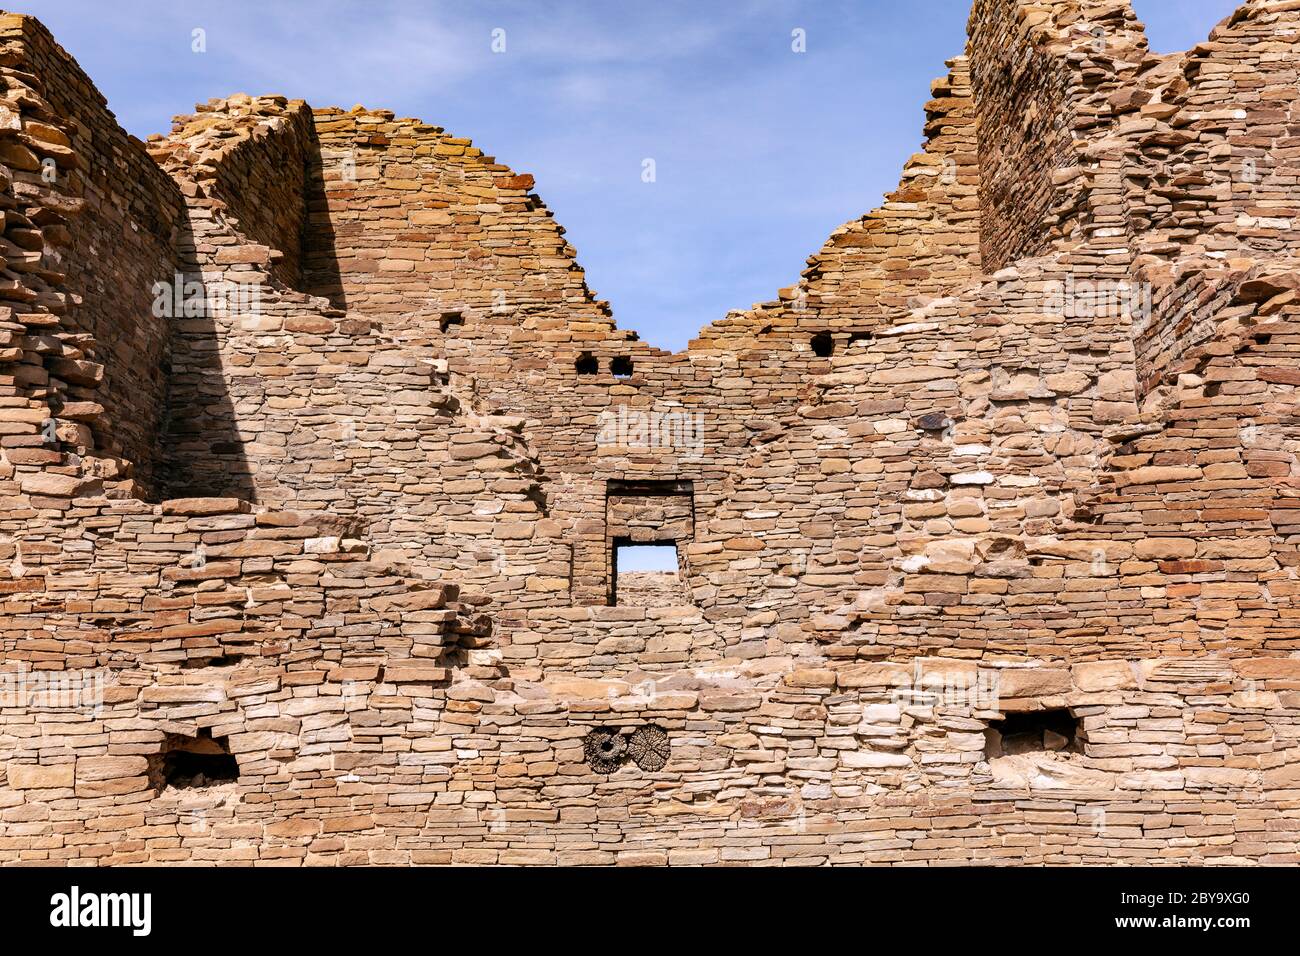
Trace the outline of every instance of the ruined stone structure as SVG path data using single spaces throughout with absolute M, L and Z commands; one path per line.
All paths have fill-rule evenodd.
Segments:
M 320 108 L 275 96 L 214 99 L 144 145 L 124 133 L 73 59 L 29 16 L 0 18 L 0 153 L 5 262 L 0 298 L 0 861 L 41 863 L 494 864 L 1293 863 L 1300 859 L 1300 279 L 1293 222 L 1300 213 L 1300 1 L 1250 0 L 1190 52 L 1154 56 L 1126 0 L 975 0 L 967 49 L 932 86 L 924 143 L 881 208 L 839 228 L 779 298 L 723 317 L 677 355 L 643 345 L 591 293 L 562 231 L 523 176 L 443 129 L 381 110 Z M 680 572 L 617 575 L 618 549 L 631 543 L 676 549 Z

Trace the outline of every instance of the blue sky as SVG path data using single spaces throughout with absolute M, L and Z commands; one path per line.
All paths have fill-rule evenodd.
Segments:
M 611 301 L 618 324 L 660 347 L 679 349 L 704 325 L 790 285 L 835 226 L 873 208 L 896 184 L 904 160 L 919 148 L 928 83 L 963 46 L 969 0 L 657 0 L 651 2 L 480 0 L 409 2 L 98 0 L 31 0 L 10 9 L 39 16 L 96 82 L 124 127 L 139 136 L 169 131 L 171 115 L 191 111 L 195 102 L 236 92 L 286 94 L 317 106 L 365 104 L 441 125 L 537 180 L 537 191 L 566 228 L 595 294 Z M 1233 0 L 1132 0 L 1157 52 L 1192 46 L 1237 5 Z M 206 30 L 206 53 L 191 52 L 193 29 Z M 792 30 L 806 31 L 806 53 L 792 52 Z M 642 162 L 655 159 L 656 182 L 642 182 Z M 505 53 L 491 51 L 494 29 L 505 30 Z

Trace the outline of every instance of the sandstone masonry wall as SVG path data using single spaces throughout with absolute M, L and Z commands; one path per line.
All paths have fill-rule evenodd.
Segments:
M 1127 2 L 976 0 L 967 49 L 933 87 L 923 146 L 881 208 L 842 226 L 774 299 L 727 315 L 674 355 L 615 327 L 528 177 L 438 127 L 381 110 L 318 108 L 276 96 L 213 99 L 142 149 L 119 132 L 93 90 L 41 108 L 20 91 L 0 143 L 8 183 L 0 371 L 0 862 L 517 865 L 1293 863 L 1300 857 L 1300 377 L 1300 315 L 1288 236 L 1299 14 L 1291 0 L 1252 0 L 1189 53 L 1154 57 Z M 120 441 L 115 416 L 154 399 L 121 394 L 137 360 L 95 344 L 68 295 L 113 265 L 65 254 L 66 276 L 48 266 L 77 205 L 21 167 L 42 128 L 69 129 L 68 114 L 149 171 L 110 204 L 170 230 L 129 249 L 122 282 L 172 264 L 203 293 L 240 289 L 232 306 L 170 316 L 146 361 L 165 386 L 155 446 Z M 6 39 L 0 69 L 32 91 L 74 73 Z M 674 546 L 680 573 L 615 575 L 617 546 Z M 105 342 L 132 331 L 135 313 L 101 297 L 86 307 Z M 56 680 L 99 693 L 79 706 L 47 691 Z M 178 754 L 213 758 L 209 775 L 177 774 Z M 45 35 L 29 18 L 9 18 L 13 37 Z M 45 447 L 40 423 L 54 411 L 60 440 Z M 84 237 L 126 221 L 99 212 Z

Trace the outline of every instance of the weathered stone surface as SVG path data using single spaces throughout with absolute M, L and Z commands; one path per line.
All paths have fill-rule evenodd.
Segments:
M 20 482 L 20 489 L 24 494 L 64 497 L 72 497 L 97 484 L 83 477 L 66 475 L 48 472 L 25 475 Z
M 318 107 L 276 96 L 216 98 L 142 147 L 121 130 L 72 60 L 31 17 L 0 16 L 0 155 L 8 271 L 0 283 L 0 756 L 7 794 L 0 863 L 691 865 L 733 863 L 1289 863 L 1300 855 L 1291 814 L 1300 788 L 1297 361 L 1300 349 L 1294 138 L 1300 7 L 1252 0 L 1193 51 L 1157 58 L 1126 2 L 974 0 L 967 48 L 932 87 L 922 147 L 881 207 L 836 229 L 791 288 L 712 324 L 676 355 L 640 343 L 590 291 L 564 234 L 523 175 L 441 128 L 379 109 Z M 660 545 L 678 570 L 619 572 L 619 548 Z M 79 175 L 40 177 L 43 158 Z
M 249 510 L 246 502 L 236 498 L 217 498 L 188 498 L 167 500 L 162 503 L 163 514 L 197 516 L 233 513 Z
M 1128 661 L 1100 661 L 1074 664 L 1071 669 L 1071 674 L 1074 685 L 1079 691 L 1094 692 L 1127 689 L 1136 687 L 1136 677 Z
M 74 774 L 74 765 L 70 763 L 55 765 L 39 765 L 10 762 L 7 769 L 8 786 L 15 790 L 67 788 L 73 786 Z
M 1057 695 L 1067 693 L 1072 687 L 1069 670 L 1055 668 L 1002 668 L 997 671 L 999 679 L 998 686 L 1000 696 L 1008 698 L 1041 697 Z

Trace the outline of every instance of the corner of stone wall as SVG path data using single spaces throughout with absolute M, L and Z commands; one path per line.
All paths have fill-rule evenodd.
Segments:
M 5 220 L 6 266 L 0 287 L 0 478 L 20 492 L 52 502 L 100 488 L 131 496 L 152 486 L 154 438 L 163 411 L 168 327 L 152 310 L 154 282 L 172 278 L 172 239 L 181 204 L 178 193 L 110 114 L 98 90 L 37 20 L 19 14 L 0 17 L 0 180 Z M 114 249 L 112 261 L 93 250 Z
M 1111 121 L 1110 97 L 1129 83 L 1149 57 L 1145 35 L 1127 0 L 1051 0 L 1041 4 L 1021 0 L 976 0 L 970 17 L 968 53 L 972 62 L 972 84 L 979 121 L 980 159 L 981 253 L 986 270 L 992 273 L 1018 259 L 1073 249 L 1090 243 L 1122 245 L 1123 218 L 1113 206 L 1119 177 L 1102 156 L 1088 150 Z

